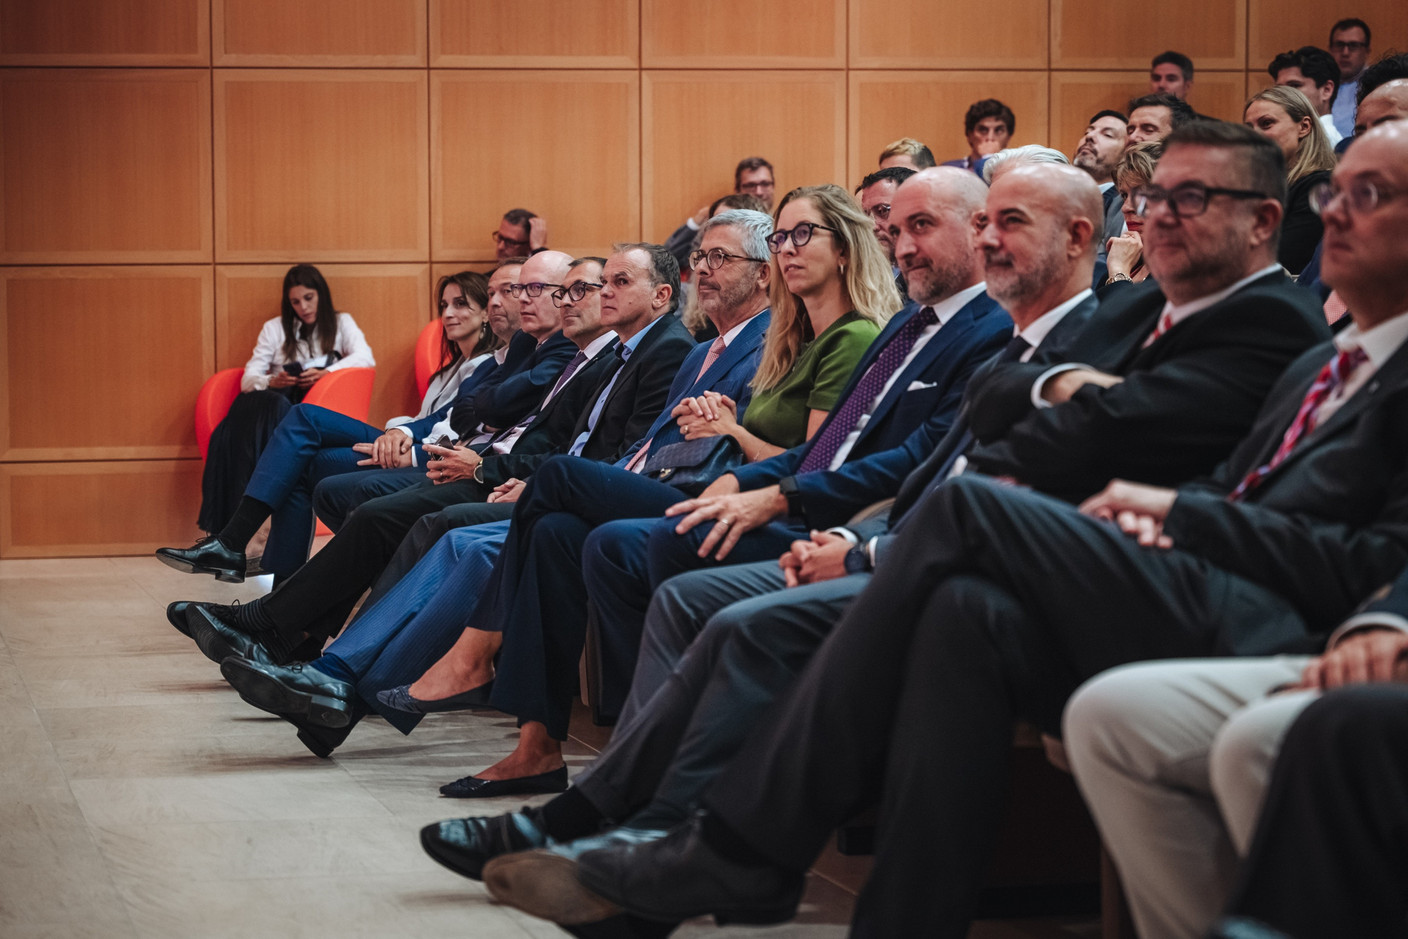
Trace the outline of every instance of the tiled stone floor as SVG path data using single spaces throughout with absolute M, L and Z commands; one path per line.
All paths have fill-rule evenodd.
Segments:
M 436 785 L 493 762 L 512 748 L 514 723 L 502 715 L 441 715 L 407 739 L 379 720 L 366 720 L 330 761 L 312 758 L 294 738 L 293 728 L 242 703 L 190 641 L 167 625 L 162 610 L 171 599 L 250 599 L 267 589 L 266 577 L 235 587 L 171 571 L 150 558 L 0 561 L 0 937 L 144 937 L 289 936 L 544 937 L 565 935 L 555 927 L 493 903 L 480 885 L 443 869 L 421 853 L 415 834 L 426 823 L 472 810 L 436 795 Z M 677 936 L 842 937 L 865 861 L 829 855 L 819 862 L 797 921 L 771 930 L 716 929 L 707 920 L 685 925 Z M 1049 921 L 979 924 L 972 934 L 987 939 L 1089 935 L 1088 926 L 1072 933 Z M 568 749 L 570 767 L 589 762 L 605 733 L 586 725 Z M 472 806 L 489 813 L 516 808 L 523 800 L 509 797 Z

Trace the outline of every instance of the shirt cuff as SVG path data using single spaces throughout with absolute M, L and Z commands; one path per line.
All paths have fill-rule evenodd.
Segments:
M 1054 366 L 1041 374 L 1032 385 L 1031 396 L 1031 402 L 1036 409 L 1043 409 L 1055 406 L 1043 397 L 1044 386 L 1047 381 L 1064 372 L 1091 367 L 1081 363 L 1064 363 L 1060 365 Z
M 1333 632 L 1327 644 L 1327 650 L 1334 648 L 1350 634 L 1370 628 L 1386 628 L 1408 633 L 1408 618 L 1396 614 L 1384 612 L 1367 612 L 1352 616 Z
M 859 537 L 853 532 L 847 528 L 839 526 L 825 529 L 826 533 L 834 534 L 840 536 L 852 546 L 860 544 Z
M 694 220 L 692 216 L 686 219 L 685 224 L 691 231 L 700 231 L 700 226 Z

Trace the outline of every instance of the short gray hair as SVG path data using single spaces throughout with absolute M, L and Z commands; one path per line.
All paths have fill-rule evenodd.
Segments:
M 767 242 L 768 237 L 773 231 L 773 219 L 765 213 L 749 210 L 738 209 L 722 212 L 705 222 L 700 231 L 701 240 L 706 233 L 716 226 L 727 226 L 739 230 L 742 250 L 748 257 L 766 262 L 770 254 Z
M 984 181 L 990 185 L 999 167 L 1009 163 L 1014 166 L 1023 163 L 1048 163 L 1069 165 L 1069 161 L 1065 155 L 1057 150 L 1037 145 L 1026 145 L 1021 147 L 1004 149 L 986 158 L 984 162 L 982 174 Z

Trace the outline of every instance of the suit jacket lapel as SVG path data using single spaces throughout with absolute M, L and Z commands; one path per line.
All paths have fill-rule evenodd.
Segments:
M 718 382 L 737 365 L 751 355 L 762 343 L 768 320 L 760 314 L 754 317 L 703 375 L 695 381 L 689 392 L 691 396 L 701 394 Z

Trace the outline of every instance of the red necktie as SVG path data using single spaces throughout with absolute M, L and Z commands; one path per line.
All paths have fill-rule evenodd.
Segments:
M 1141 348 L 1146 348 L 1154 342 L 1170 329 L 1173 325 L 1173 320 L 1170 313 L 1166 312 L 1160 316 L 1155 328 L 1142 344 Z
M 1326 364 L 1312 384 L 1293 421 L 1285 433 L 1276 451 L 1268 462 L 1251 471 L 1228 497 L 1228 501 L 1238 502 L 1285 459 L 1304 436 L 1313 430 L 1317 424 L 1319 411 L 1324 402 L 1351 377 L 1354 372 L 1368 357 L 1361 347 L 1341 352 Z

